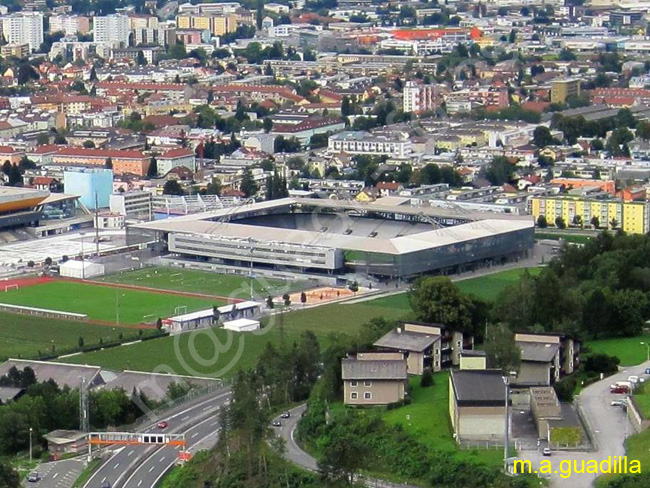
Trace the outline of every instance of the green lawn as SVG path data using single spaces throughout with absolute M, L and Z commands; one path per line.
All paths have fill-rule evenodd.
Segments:
M 117 340 L 120 333 L 127 337 L 134 336 L 138 331 L 131 328 L 110 327 L 86 324 L 82 322 L 57 320 L 25 315 L 4 313 L 0 312 L 0 360 L 10 357 L 26 357 L 37 356 L 39 349 L 43 354 L 51 352 L 53 343 L 57 350 L 67 350 L 78 346 L 79 337 L 83 337 L 86 347 L 99 343 L 100 336 L 106 342 Z M 150 332 L 145 330 L 145 334 Z
M 453 432 L 449 415 L 449 374 L 446 370 L 438 373 L 434 374 L 434 385 L 426 388 L 420 387 L 420 376 L 413 377 L 410 381 L 412 404 L 395 409 L 386 411 L 383 416 L 386 421 L 391 424 L 399 424 L 416 439 L 428 448 L 455 452 L 456 456 L 464 460 L 478 462 L 494 466 L 500 466 L 503 461 L 503 451 L 499 449 L 483 450 L 461 450 L 453 438 Z
M 590 351 L 596 353 L 603 353 L 618 357 L 621 361 L 621 366 L 627 366 L 639 364 L 647 360 L 647 350 L 645 345 L 640 344 L 640 342 L 645 342 L 650 345 L 650 335 L 639 335 L 641 336 L 632 337 L 608 339 L 589 341 L 587 345 Z
M 546 239 L 549 240 L 557 240 L 562 239 L 567 242 L 571 243 L 582 244 L 589 242 L 592 238 L 591 236 L 575 234 L 564 232 L 566 233 L 559 232 L 555 233 L 551 232 L 536 232 L 534 237 L 538 240 Z
M 224 304 L 213 300 L 160 293 L 154 293 L 72 282 L 56 281 L 17 289 L 0 294 L 0 302 L 70 312 L 87 314 L 90 318 L 118 324 L 136 324 L 144 322 L 153 322 L 158 317 L 166 317 L 176 314 L 178 306 L 186 306 L 187 312 Z
M 250 277 L 231 274 L 221 274 L 196 270 L 186 270 L 162 267 L 155 267 L 121 273 L 104 277 L 101 281 L 155 288 L 221 296 L 232 296 L 238 298 L 250 298 Z M 275 296 L 282 295 L 284 292 L 303 289 L 308 286 L 308 282 L 302 281 L 292 282 L 256 276 L 254 271 L 253 287 L 255 295 L 264 296 L 271 295 Z
M 643 382 L 640 386 L 635 389 L 634 394 L 634 401 L 638 406 L 644 418 L 650 418 L 650 385 Z
M 83 354 L 65 359 L 69 362 L 98 365 L 111 369 L 123 369 L 128 366 L 132 370 L 152 371 L 164 364 L 179 374 L 198 375 L 231 376 L 240 369 L 247 369 L 254 365 L 268 340 L 279 345 L 281 338 L 279 319 L 276 315 L 270 326 L 257 333 L 230 334 L 222 329 L 212 329 L 182 334 L 178 336 L 158 339 L 128 346 Z M 391 308 L 387 306 L 375 306 L 370 301 L 353 305 L 335 304 L 291 312 L 284 315 L 284 333 L 285 343 L 290 345 L 303 331 L 310 330 L 316 334 L 324 346 L 329 333 L 336 332 L 353 334 L 358 331 L 361 324 L 374 317 L 398 318 L 404 315 L 404 310 Z
M 492 301 L 504 290 L 509 286 L 518 281 L 526 269 L 522 268 L 500 271 L 489 275 L 466 279 L 456 282 L 460 290 L 468 294 L 472 294 L 485 300 Z M 531 275 L 536 275 L 540 273 L 541 268 L 526 268 Z

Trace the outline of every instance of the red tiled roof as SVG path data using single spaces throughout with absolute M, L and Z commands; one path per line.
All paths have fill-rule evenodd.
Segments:
M 131 159 L 142 159 L 146 157 L 141 151 L 131 150 L 114 150 L 90 148 L 64 147 L 59 149 L 58 154 L 65 156 L 81 156 L 110 158 Z
M 185 148 L 177 148 L 175 149 L 171 149 L 163 154 L 158 158 L 170 159 L 175 158 L 186 157 L 194 155 L 194 153 L 192 150 Z
M 61 146 L 45 144 L 47 145 L 42 145 L 37 147 L 32 151 L 30 151 L 30 153 L 35 154 L 42 154 L 55 153 L 59 151 L 60 147 Z
M 14 148 L 7 146 L 0 146 L 0 154 L 13 154 L 17 152 Z
M 52 178 L 48 177 L 38 176 L 33 179 L 33 185 L 49 185 L 55 180 Z

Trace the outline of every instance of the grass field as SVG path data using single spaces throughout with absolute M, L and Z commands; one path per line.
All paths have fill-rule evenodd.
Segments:
M 98 365 L 113 369 L 124 369 L 128 363 L 130 369 L 145 371 L 152 371 L 163 363 L 179 374 L 231 376 L 239 370 L 252 367 L 269 340 L 278 345 L 281 339 L 280 327 L 277 318 L 269 329 L 262 329 L 262 334 L 250 333 L 229 335 L 224 329 L 214 329 L 182 334 L 176 337 L 169 337 L 113 349 L 88 353 L 66 359 L 67 362 Z M 289 345 L 304 331 L 311 330 L 320 338 L 322 347 L 326 344 L 326 337 L 333 332 L 338 332 L 354 334 L 358 331 L 361 324 L 374 317 L 399 318 L 405 315 L 405 310 L 392 308 L 389 302 L 380 303 L 378 307 L 370 301 L 353 305 L 335 304 L 287 313 L 284 317 L 285 343 Z M 221 352 L 217 352 L 213 338 L 218 340 Z M 194 357 L 189 353 L 194 350 Z M 241 356 L 238 351 L 241 346 Z
M 501 449 L 481 450 L 460 450 L 453 438 L 453 433 L 449 415 L 449 373 L 445 371 L 434 374 L 434 385 L 426 388 L 420 387 L 420 376 L 411 378 L 410 383 L 412 404 L 388 411 L 383 414 L 384 419 L 391 424 L 399 424 L 416 439 L 430 449 L 454 452 L 456 457 L 464 460 L 483 463 L 493 466 L 500 466 L 503 461 L 503 453 Z
M 55 281 L 0 293 L 0 303 L 4 303 L 86 314 L 91 318 L 118 324 L 137 324 L 143 322 L 153 322 L 159 317 L 166 317 L 174 314 L 177 306 L 187 306 L 187 312 L 225 303 L 206 299 L 140 291 L 71 282 Z
M 230 275 L 194 270 L 185 270 L 159 267 L 126 272 L 105 277 L 101 281 L 161 289 L 172 290 L 221 296 L 232 296 L 236 298 L 250 298 L 250 278 L 239 275 Z M 303 281 L 291 282 L 256 276 L 254 271 L 253 287 L 254 293 L 259 296 L 265 297 L 270 294 L 274 296 L 281 295 L 286 291 L 301 290 L 307 286 L 307 282 Z
M 139 331 L 133 329 L 84 324 L 83 322 L 58 320 L 24 315 L 4 313 L 0 312 L 0 358 L 37 356 L 39 349 L 43 354 L 50 353 L 53 345 L 59 350 L 64 350 L 78 346 L 79 337 L 83 337 L 86 346 L 98 344 L 100 337 L 106 342 L 117 340 L 120 333 L 127 337 L 134 335 Z M 150 333 L 146 329 L 145 334 Z
M 650 345 L 650 335 L 641 335 L 636 337 L 608 339 L 589 341 L 587 345 L 592 353 L 603 353 L 618 357 L 621 361 L 621 366 L 627 366 L 639 364 L 647 360 L 647 350 L 645 345 L 640 344 L 640 342 L 645 342 Z
M 472 278 L 456 282 L 460 290 L 468 294 L 472 294 L 478 297 L 492 302 L 505 289 L 519 280 L 525 269 L 519 268 L 515 269 L 506 270 L 489 275 Z M 531 275 L 537 275 L 541 270 L 541 268 L 526 268 Z

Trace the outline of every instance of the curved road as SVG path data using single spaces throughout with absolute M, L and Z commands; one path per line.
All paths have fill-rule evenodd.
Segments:
M 285 457 L 293 463 L 311 472 L 318 472 L 318 465 L 317 460 L 304 451 L 297 443 L 295 439 L 295 431 L 299 420 L 306 409 L 306 405 L 304 404 L 289 411 L 291 418 L 285 419 L 278 417 L 272 420 L 282 422 L 281 427 L 274 427 L 276 434 L 285 440 L 286 446 L 286 450 Z M 363 482 L 366 486 L 376 488 L 418 488 L 414 486 L 405 484 L 396 484 L 377 479 L 363 477 L 359 476 L 356 480 Z
M 104 483 L 110 483 L 111 488 L 119 488 L 135 486 L 151 488 L 176 462 L 178 458 L 178 450 L 170 446 L 127 446 L 116 451 L 90 478 L 83 488 L 99 488 Z M 193 447 L 202 441 L 216 433 L 220 408 L 228 402 L 230 391 L 225 389 L 165 418 L 169 425 L 166 432 L 173 433 L 185 433 L 188 447 Z M 155 424 L 146 427 L 142 432 L 159 432 Z

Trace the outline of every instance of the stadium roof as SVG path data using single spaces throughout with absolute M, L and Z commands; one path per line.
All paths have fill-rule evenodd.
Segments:
M 525 229 L 532 229 L 534 223 L 531 217 L 522 218 L 511 214 L 507 219 L 503 215 L 484 213 L 468 213 L 454 210 L 434 208 L 421 209 L 408 206 L 383 206 L 376 203 L 367 205 L 348 202 L 328 201 L 313 199 L 287 198 L 222 209 L 134 225 L 135 228 L 172 233 L 204 235 L 208 239 L 239 239 L 247 241 L 295 243 L 299 245 L 383 253 L 397 255 L 450 245 Z M 243 218 L 260 211 L 279 209 L 293 205 L 302 205 L 365 212 L 393 213 L 417 215 L 425 214 L 429 217 L 438 216 L 470 220 L 469 223 L 386 239 L 326 232 L 267 227 L 225 221 L 237 216 Z

